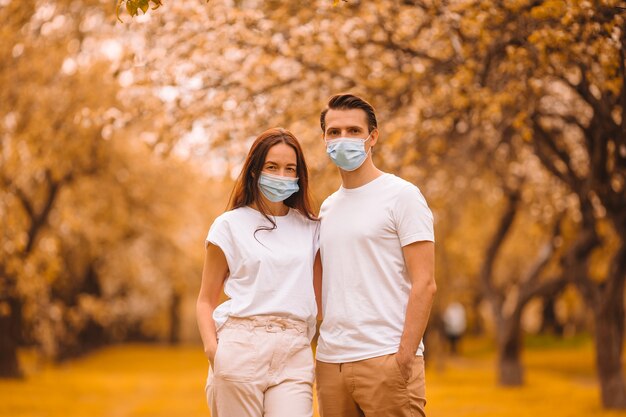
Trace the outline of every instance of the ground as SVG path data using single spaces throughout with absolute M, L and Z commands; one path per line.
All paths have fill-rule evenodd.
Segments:
M 0 417 L 209 417 L 203 391 L 207 365 L 199 346 L 170 347 L 146 345 L 123 345 L 104 349 L 84 358 L 56 366 L 44 366 L 39 369 L 31 363 L 30 377 L 21 381 L 0 381 Z M 524 354 L 526 369 L 526 385 L 521 388 L 501 388 L 496 386 L 494 353 L 488 340 L 482 339 L 465 341 L 461 346 L 463 356 L 441 359 L 431 359 L 427 371 L 428 417 L 494 417 L 498 416 L 569 417 L 587 416 L 602 417 L 626 417 L 626 412 L 603 411 L 600 406 L 598 387 L 593 368 L 593 351 L 590 339 L 583 337 L 562 341 L 538 338 L 530 339 Z

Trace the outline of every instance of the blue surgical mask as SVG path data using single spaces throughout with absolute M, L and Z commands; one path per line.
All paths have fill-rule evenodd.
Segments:
M 326 141 L 327 152 L 332 162 L 340 168 L 346 171 L 353 171 L 359 168 L 364 162 L 368 155 L 369 151 L 365 152 L 365 142 L 369 140 L 371 135 L 371 134 L 365 139 L 343 137 Z
M 265 173 L 261 173 L 258 183 L 260 190 L 267 199 L 273 202 L 279 202 L 284 201 L 299 190 L 298 182 L 298 178 L 286 177 L 269 174 Z

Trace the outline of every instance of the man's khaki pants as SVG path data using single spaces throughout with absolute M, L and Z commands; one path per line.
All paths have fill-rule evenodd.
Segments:
M 272 316 L 255 316 L 250 318 L 230 318 L 219 331 L 218 349 L 215 358 L 215 373 L 210 368 L 205 391 L 212 417 L 312 417 L 313 396 L 312 389 L 314 376 L 312 352 L 307 334 L 307 326 L 305 322 Z
M 320 417 L 425 417 L 424 407 L 426 403 L 425 394 L 425 383 L 424 360 L 420 355 L 414 359 L 411 377 L 407 381 L 401 373 L 394 354 L 391 354 L 364 360 L 339 364 L 316 361 L 316 378 Z

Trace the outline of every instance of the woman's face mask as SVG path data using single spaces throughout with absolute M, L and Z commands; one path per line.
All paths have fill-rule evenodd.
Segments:
M 298 191 L 299 191 L 298 178 L 279 176 L 261 172 L 258 183 L 260 190 L 267 199 L 273 202 L 280 202 L 285 200 Z

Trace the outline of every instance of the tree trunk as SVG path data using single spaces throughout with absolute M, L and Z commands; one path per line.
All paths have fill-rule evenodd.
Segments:
M 510 317 L 501 320 L 498 326 L 498 380 L 500 385 L 507 386 L 521 386 L 523 383 L 523 368 L 521 362 L 521 357 L 522 341 L 520 325 L 520 318 L 517 313 Z
M 170 306 L 170 324 L 169 339 L 169 343 L 173 345 L 180 342 L 181 316 L 180 318 L 181 296 L 175 289 L 172 294 Z
M 558 336 L 563 336 L 564 327 L 559 321 L 556 314 L 556 302 L 559 292 L 546 295 L 543 299 L 542 316 L 542 321 L 541 325 L 540 332 L 545 334 L 551 332 Z
M 472 325 L 471 331 L 474 336 L 482 336 L 485 332 L 485 328 L 483 319 L 480 310 L 481 303 L 483 302 L 483 295 L 479 293 L 472 299 L 471 307 L 470 307 L 474 318 L 473 323 L 473 327 Z
M 622 350 L 624 334 L 624 312 L 623 297 L 618 297 L 623 301 L 618 305 L 605 306 L 600 313 L 595 314 L 595 329 L 596 363 L 601 391 L 602 403 L 605 408 L 620 409 L 626 409 L 626 387 L 624 380 L 622 369 Z
M 11 297 L 0 298 L 0 378 L 17 378 L 22 377 L 22 373 L 19 364 L 17 353 L 20 340 L 21 322 L 21 302 L 17 298 Z
M 620 409 L 626 409 L 626 387 L 622 370 L 622 352 L 624 340 L 625 313 L 624 294 L 626 275 L 626 243 L 623 243 L 614 256 L 611 271 L 603 289 L 594 306 L 596 358 L 596 362 L 601 391 L 602 403 L 605 408 Z

